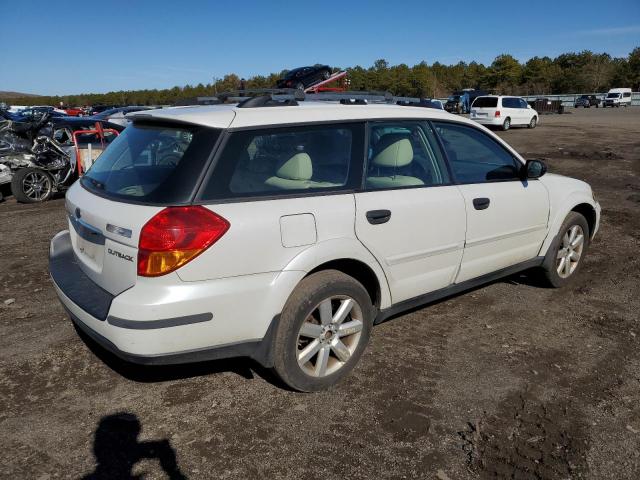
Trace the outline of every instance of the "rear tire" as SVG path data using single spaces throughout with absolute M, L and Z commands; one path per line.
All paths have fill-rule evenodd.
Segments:
M 53 192 L 53 179 L 46 171 L 36 168 L 30 167 L 17 170 L 11 179 L 11 192 L 19 203 L 37 203 L 47 201 L 51 196 Z
M 509 117 L 507 117 L 504 121 L 502 126 L 502 130 L 505 131 L 509 130 L 509 129 L 511 126 L 511 121 Z
M 273 346 L 274 370 L 284 383 L 293 389 L 304 392 L 309 392 L 327 389 L 339 382 L 353 369 L 359 360 L 368 342 L 375 312 L 366 289 L 355 279 L 341 272 L 334 270 L 325 270 L 313 274 L 303 279 L 290 296 L 281 314 Z
M 548 285 L 555 288 L 563 287 L 573 279 L 580 270 L 589 245 L 590 233 L 588 224 L 584 216 L 572 210 L 567 216 L 560 229 L 558 234 L 550 246 L 545 257 L 542 267 L 543 276 Z

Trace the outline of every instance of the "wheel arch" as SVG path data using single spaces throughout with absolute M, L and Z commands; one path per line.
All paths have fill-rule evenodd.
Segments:
M 559 207 L 554 207 L 552 202 L 552 209 L 549 221 L 549 227 L 547 236 L 543 243 L 539 253 L 540 256 L 544 256 L 555 238 L 564 220 L 569 213 L 573 211 L 582 214 L 586 218 L 590 231 L 590 237 L 593 238 L 597 230 L 599 213 L 594 200 L 584 192 L 578 192 L 576 191 L 564 198 Z
M 374 305 L 378 308 L 388 308 L 391 304 L 391 296 L 385 272 L 375 257 L 355 238 L 339 238 L 318 243 L 309 247 L 291 260 L 284 270 L 290 270 L 305 271 L 306 275 L 327 269 L 336 269 L 359 280 L 370 294 Z
M 572 208 L 571 211 L 577 212 L 584 216 L 587 221 L 589 228 L 589 233 L 591 239 L 595 233 L 595 228 L 597 221 L 597 214 L 595 208 L 591 204 L 587 203 L 580 203 Z
M 337 270 L 355 279 L 362 284 L 367 291 L 372 301 L 372 303 L 376 309 L 380 309 L 381 297 L 381 288 L 380 283 L 374 271 L 364 262 L 350 258 L 343 258 L 326 262 L 318 266 L 309 272 L 306 277 L 314 273 L 325 270 Z

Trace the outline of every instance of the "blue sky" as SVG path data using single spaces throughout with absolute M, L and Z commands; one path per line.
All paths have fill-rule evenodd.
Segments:
M 423 0 L 295 2 L 239 0 L 235 1 L 139 0 L 104 2 L 71 1 L 0 0 L 0 89 L 43 94 L 64 94 L 147 88 L 166 88 L 178 85 L 205 83 L 232 71 L 246 77 L 314 63 L 325 63 L 335 66 L 371 65 L 377 58 L 386 58 L 391 64 L 441 61 L 446 64 L 475 60 L 488 64 L 500 53 L 511 53 L 522 62 L 535 55 L 552 57 L 564 52 L 590 50 L 624 57 L 636 46 L 640 46 L 640 0 L 598 2 L 587 0 L 520 2 L 450 0 L 433 2 Z

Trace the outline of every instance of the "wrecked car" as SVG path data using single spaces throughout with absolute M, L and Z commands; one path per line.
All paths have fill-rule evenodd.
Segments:
M 106 147 L 123 129 L 120 125 L 74 117 L 53 118 L 46 114 L 40 118 L 29 121 L 16 121 L 4 112 L 0 112 L 0 187 L 10 183 L 12 193 L 18 202 L 27 203 L 45 202 L 56 192 L 63 191 L 75 181 L 82 172 L 89 168 L 93 162 Z

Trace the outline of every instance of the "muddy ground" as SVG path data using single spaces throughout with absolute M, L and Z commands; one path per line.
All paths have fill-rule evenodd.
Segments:
M 0 206 L 0 478 L 79 478 L 94 472 L 97 478 L 127 478 L 127 473 L 144 474 L 145 478 L 165 478 L 163 471 L 179 472 L 190 478 L 407 478 L 640 479 L 640 260 L 640 108 L 579 110 L 560 116 L 545 116 L 536 130 L 516 129 L 499 134 L 527 156 L 547 159 L 551 171 L 590 181 L 603 207 L 602 227 L 574 284 L 562 290 L 545 289 L 530 275 L 519 275 L 400 316 L 374 329 L 370 346 L 361 363 L 346 382 L 323 394 L 296 394 L 282 388 L 251 361 L 237 360 L 163 369 L 136 368 L 123 363 L 81 340 L 56 299 L 47 272 L 48 239 L 65 226 L 62 198 L 38 206 L 18 205 L 11 197 Z

